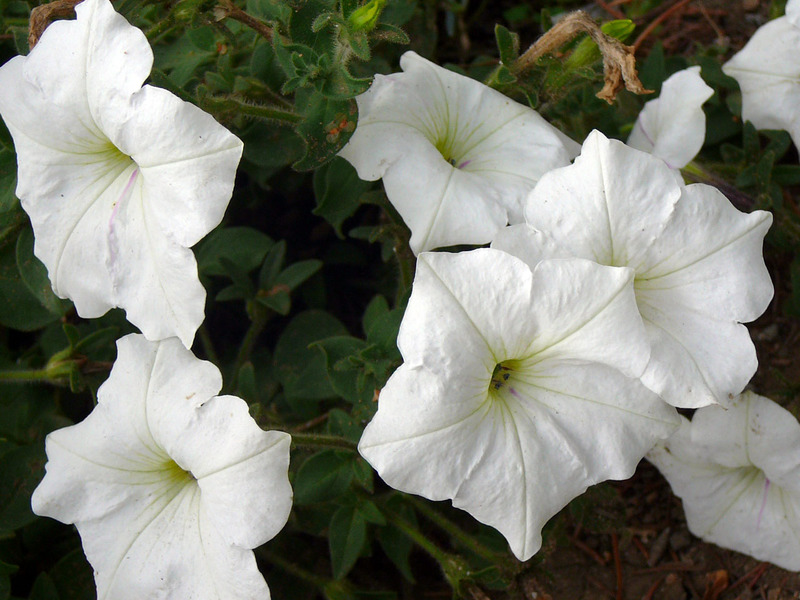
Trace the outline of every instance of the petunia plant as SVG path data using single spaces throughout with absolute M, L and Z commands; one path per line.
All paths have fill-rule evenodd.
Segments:
M 124 598 L 350 600 L 444 597 L 497 600 L 597 597 L 725 597 L 741 593 L 778 599 L 800 588 L 799 577 L 753 559 L 797 570 L 794 530 L 797 320 L 800 310 L 800 226 L 791 103 L 767 105 L 794 77 L 775 77 L 800 9 L 796 0 L 751 5 L 643 0 L 620 2 L 424 2 L 420 0 L 33 0 L 0 3 L 0 578 L 0 600 Z M 758 49 L 757 78 L 744 59 Z

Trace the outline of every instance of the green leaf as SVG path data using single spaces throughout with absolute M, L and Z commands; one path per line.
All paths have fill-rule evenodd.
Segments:
M 194 35 L 185 35 L 169 46 L 157 45 L 154 51 L 156 68 L 168 74 L 173 84 L 180 88 L 184 87 L 193 77 L 196 71 L 203 65 L 210 65 L 216 58 L 217 54 L 214 42 L 214 30 L 207 27 L 195 31 Z M 203 42 L 207 42 L 210 34 L 210 44 L 205 46 Z
M 362 327 L 366 335 L 379 317 L 389 312 L 389 304 L 385 297 L 381 295 L 375 295 L 367 306 L 362 317 Z
M 52 314 L 60 316 L 64 314 L 72 304 L 68 301 L 60 299 L 54 294 L 45 266 L 33 255 L 34 239 L 32 231 L 26 228 L 19 235 L 16 246 L 16 260 L 18 269 L 23 281 L 40 305 Z
M 337 235 L 341 240 L 345 237 L 342 232 L 342 225 L 345 220 L 353 215 L 360 206 L 360 198 L 372 185 L 360 179 L 355 169 L 346 160 L 337 157 L 328 163 L 320 167 L 314 174 L 313 184 L 317 205 L 312 213 L 325 219 L 334 229 Z
M 356 443 L 360 440 L 364 428 L 352 415 L 340 409 L 332 409 L 329 413 L 327 424 L 327 431 L 331 435 L 345 438 Z M 363 474 L 355 465 L 362 461 L 358 460 L 354 462 L 354 472 L 356 479 L 360 482 L 364 479 Z
M 34 582 L 29 598 L 29 600 L 60 600 L 60 596 L 54 582 L 47 573 L 40 573 Z
M 796 165 L 776 165 L 773 170 L 772 177 L 775 182 L 782 186 L 791 186 L 800 185 L 800 166 Z
M 256 289 L 247 272 L 239 263 L 235 262 L 229 258 L 224 256 L 219 258 L 219 263 L 225 270 L 228 277 L 233 281 L 234 285 L 244 298 L 251 298 L 256 294 Z
M 372 38 L 390 43 L 402 45 L 409 45 L 411 42 L 410 38 L 404 30 L 397 26 L 386 23 L 379 23 L 371 33 Z
M 255 370 L 252 362 L 248 361 L 243 364 L 238 373 L 236 378 L 237 390 L 237 395 L 250 403 L 255 402 L 258 398 Z
M 263 290 L 259 291 L 256 297 L 256 301 L 281 315 L 288 315 L 291 308 L 291 299 L 287 290 L 277 287 L 265 294 Z
M 0 152 L 0 213 L 8 212 L 19 206 L 15 193 L 16 185 L 16 173 L 17 169 L 15 153 L 9 149 L 3 148 Z
M 264 259 L 259 275 L 259 285 L 260 289 L 269 290 L 276 284 L 276 280 L 284 265 L 287 246 L 285 240 L 281 240 L 272 247 Z
M 662 44 L 659 40 L 654 45 L 644 62 L 640 65 L 638 73 L 640 80 L 646 88 L 654 90 L 653 96 L 658 96 L 662 82 L 666 79 L 666 63 Z
M 317 168 L 334 158 L 339 151 L 349 139 L 355 129 L 358 114 L 356 104 L 352 99 L 346 100 L 338 100 L 327 98 L 322 93 L 316 92 L 311 97 L 305 111 L 305 119 L 297 125 L 297 131 L 306 143 L 306 152 L 302 159 L 298 161 L 293 165 L 295 169 L 303 171 Z
M 96 591 L 92 568 L 88 563 L 81 548 L 77 548 L 63 557 L 51 570 L 49 574 L 58 591 L 60 600 L 93 600 L 96 596 Z
M 331 28 L 325 28 L 319 31 L 313 31 L 313 25 L 318 16 L 322 13 L 331 11 L 333 7 L 333 2 L 321 0 L 305 0 L 291 14 L 289 25 L 290 37 L 293 42 L 303 44 L 311 48 L 319 55 L 334 55 L 335 35 Z
M 332 66 L 325 75 L 316 81 L 316 89 L 327 98 L 334 100 L 346 100 L 354 97 L 364 92 L 368 89 L 371 82 L 371 78 L 357 78 L 351 75 L 346 66 L 337 64 Z M 351 48 L 356 56 L 365 61 L 370 59 L 370 53 L 366 37 L 360 38 L 356 37 L 351 40 Z
M 295 289 L 320 270 L 323 264 L 322 261 L 315 259 L 310 259 L 294 263 L 279 273 L 275 281 L 275 285 L 285 285 L 291 290 Z
M 301 465 L 293 482 L 294 502 L 299 506 L 327 501 L 342 495 L 349 487 L 353 477 L 353 473 L 350 465 L 351 458 L 343 453 L 332 450 L 325 450 L 310 457 Z
M 43 442 L 21 446 L 3 454 L 0 458 L 0 532 L 13 531 L 37 519 L 30 508 L 30 498 L 33 491 L 44 476 L 44 466 L 46 459 Z
M 258 18 L 270 20 L 279 20 L 283 22 L 287 22 L 292 14 L 291 6 L 283 0 L 247 0 L 246 7 L 248 13 Z
M 385 526 L 387 522 L 385 517 L 374 503 L 367 499 L 363 499 L 358 504 L 357 509 L 362 515 L 366 522 L 372 523 L 381 526 Z
M 255 229 L 247 227 L 226 227 L 214 231 L 204 239 L 197 251 L 198 270 L 202 275 L 211 276 L 225 276 L 229 273 L 220 260 L 225 259 L 237 265 L 240 270 L 248 273 L 259 266 L 274 243 L 270 237 Z
M 344 359 L 356 355 L 368 345 L 365 341 L 349 336 L 337 336 L 324 339 L 315 343 L 314 347 L 318 348 L 323 352 L 328 377 L 335 392 L 344 399 L 354 404 L 363 399 L 364 395 L 363 386 L 359 386 L 359 378 L 360 372 L 355 364 L 349 369 L 344 369 L 340 366 Z M 366 391 L 367 395 L 372 396 L 371 390 Z
M 519 56 L 520 44 L 519 39 L 519 35 L 511 31 L 502 25 L 496 23 L 494 31 L 499 55 L 501 63 L 507 66 L 512 65 Z
M 32 331 L 59 319 L 62 313 L 55 313 L 45 308 L 32 293 L 22 279 L 17 266 L 16 251 L 13 244 L 0 249 L 0 325 L 23 331 Z
M 377 530 L 377 540 L 384 552 L 405 578 L 411 583 L 415 582 L 410 566 L 409 559 L 413 546 L 412 540 L 401 530 L 390 522 L 385 526 Z M 390 500 L 388 504 L 401 515 L 404 520 L 416 526 L 417 522 L 414 511 L 399 498 Z
M 326 312 L 317 310 L 310 310 L 298 314 L 288 325 L 279 339 L 275 348 L 274 359 L 277 376 L 283 387 L 285 395 L 291 398 L 314 399 L 330 398 L 336 395 L 328 377 L 325 358 L 318 350 L 308 347 L 314 343 L 329 337 L 348 334 L 345 328 L 335 317 Z
M 19 570 L 18 566 L 6 563 L 0 560 L 0 600 L 7 600 L 10 598 L 11 590 L 11 586 L 10 575 Z
M 329 543 L 333 574 L 336 579 L 342 579 L 351 570 L 359 556 L 366 541 L 367 528 L 363 515 L 355 506 L 342 506 L 334 513 L 329 526 Z

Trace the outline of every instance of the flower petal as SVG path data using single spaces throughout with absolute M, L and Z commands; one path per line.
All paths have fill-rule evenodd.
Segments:
M 724 73 L 736 79 L 742 91 L 742 116 L 744 120 L 751 121 L 758 129 L 784 129 L 789 132 L 796 146 L 800 147 L 800 64 L 796 59 L 800 43 L 800 29 L 791 23 L 791 17 L 782 17 L 767 23 L 759 28 L 744 47 L 722 66 Z M 789 13 L 794 14 L 794 8 Z
M 791 414 L 766 398 L 746 391 L 725 409 L 717 406 L 704 407 L 696 412 L 691 422 L 683 417 L 680 430 L 670 439 L 654 448 L 647 456 L 668 480 L 675 493 L 682 498 L 690 531 L 707 541 L 769 561 L 787 569 L 800 570 L 800 489 L 797 482 L 800 471 L 800 426 Z
M 692 160 L 701 149 L 705 138 L 706 118 L 701 105 L 715 93 L 700 77 L 700 66 L 694 66 L 675 73 L 663 82 L 659 98 L 647 102 L 641 112 L 627 141 L 629 146 L 655 155 L 664 160 L 673 169 L 682 168 Z
M 140 169 L 147 210 L 166 233 L 182 246 L 191 247 L 220 223 L 232 193 L 235 174 L 243 149 L 242 142 L 205 112 L 160 88 L 145 86 L 132 96 L 130 103 L 123 107 L 105 105 L 103 115 L 104 131 L 119 150 L 130 156 Z
M 589 259 L 604 265 L 629 267 L 639 271 L 645 253 L 654 239 L 660 235 L 680 196 L 680 186 L 660 159 L 646 153 L 635 151 L 620 143 L 606 138 L 594 130 L 585 140 L 582 152 L 573 165 L 555 170 L 543 177 L 528 199 L 525 215 L 527 222 L 553 238 L 564 254 Z

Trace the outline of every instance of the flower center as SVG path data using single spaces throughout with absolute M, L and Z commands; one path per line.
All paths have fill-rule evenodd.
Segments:
M 173 460 L 169 460 L 164 463 L 163 470 L 166 477 L 176 485 L 183 486 L 196 481 L 196 480 L 192 473 L 182 468 Z
M 464 160 L 457 146 L 457 140 L 448 134 L 440 135 L 434 142 L 435 147 L 440 154 L 449 164 L 458 169 L 464 169 L 472 160 Z
M 506 402 L 508 393 L 516 399 L 522 399 L 521 395 L 515 387 L 515 372 L 518 367 L 515 361 L 508 360 L 497 364 L 494 368 L 489 385 L 489 397 L 495 400 Z

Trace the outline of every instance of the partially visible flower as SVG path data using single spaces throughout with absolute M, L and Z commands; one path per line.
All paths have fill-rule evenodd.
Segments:
M 492 244 L 534 265 L 543 258 L 581 257 L 609 266 L 627 266 L 635 271 L 634 291 L 652 349 L 642 382 L 674 406 L 692 408 L 726 401 L 741 392 L 757 368 L 756 352 L 744 323 L 756 319 L 766 308 L 774 293 L 762 256 L 762 241 L 773 219 L 768 212 L 741 213 L 715 188 L 704 184 L 682 185 L 663 161 L 593 131 L 573 165 L 546 174 L 528 198 L 525 224 L 502 230 Z
M 544 173 L 556 167 L 567 165 L 578 152 L 578 145 L 549 124 L 533 110 L 474 80 L 440 67 L 409 51 L 399 61 L 404 72 L 386 76 L 376 75 L 371 88 L 357 98 L 359 117 L 355 133 L 339 154 L 352 164 L 364 180 L 383 180 L 387 196 L 411 230 L 410 248 L 416 253 L 450 245 L 488 243 L 496 231 L 508 223 L 522 221 L 522 204 L 526 195 Z
M 130 335 L 118 340 L 118 358 L 108 379 L 98 391 L 98 405 L 83 422 L 48 434 L 46 475 L 31 497 L 34 513 L 77 525 L 85 553 L 94 570 L 99 599 L 121 600 L 150 598 L 269 599 L 269 590 L 256 565 L 252 549 L 275 536 L 287 520 L 293 500 L 288 477 L 290 435 L 285 433 L 261 430 L 251 418 L 245 401 L 231 396 L 215 396 L 222 384 L 218 368 L 196 358 L 174 337 L 155 344 L 138 335 Z
M 663 82 L 660 96 L 646 103 L 639 115 L 627 142 L 629 146 L 655 155 L 665 161 L 670 168 L 680 169 L 690 162 L 701 149 L 705 138 L 706 118 L 701 105 L 715 93 L 701 78 L 699 65 L 675 73 Z
M 397 340 L 405 363 L 393 374 L 380 394 L 378 411 L 360 439 L 359 451 L 391 487 L 435 500 L 452 499 L 454 505 L 503 533 L 517 558 L 528 560 L 542 546 L 541 530 L 546 521 L 589 486 L 604 480 L 628 478 L 653 443 L 673 432 L 678 423 L 676 412 L 635 379 L 646 365 L 649 348 L 633 297 L 631 269 L 605 267 L 580 259 L 542 261 L 532 270 L 518 259 L 497 250 L 481 249 L 462 253 L 424 253 L 419 256 L 413 289 Z
M 744 47 L 721 67 L 724 73 L 738 81 L 742 95 L 742 119 L 752 122 L 757 129 L 781 129 L 789 132 L 795 145 L 800 149 L 800 63 L 797 59 L 800 49 L 800 4 L 795 0 L 787 4 L 786 16 L 775 19 L 760 27 Z
M 667 479 L 676 495 L 682 498 L 690 532 L 705 540 L 775 564 L 789 570 L 800 571 L 800 425 L 792 414 L 767 398 L 746 391 L 734 400 L 727 410 L 716 405 L 696 411 L 691 421 L 683 417 L 680 429 L 673 437 L 655 447 L 647 457 Z
M 0 112 L 14 139 L 19 162 L 17 194 L 34 227 L 36 256 L 46 265 L 55 294 L 74 300 L 79 316 L 98 317 L 116 305 L 125 309 L 129 318 L 150 340 L 178 336 L 188 348 L 204 315 L 205 291 L 198 279 L 195 259 L 189 248 L 220 222 L 231 195 L 234 177 L 243 144 L 205 112 L 162 89 L 142 85 L 151 70 L 153 56 L 144 34 L 116 13 L 108 0 L 85 0 L 76 7 L 77 20 L 53 22 L 27 57 L 15 57 L 0 69 Z

